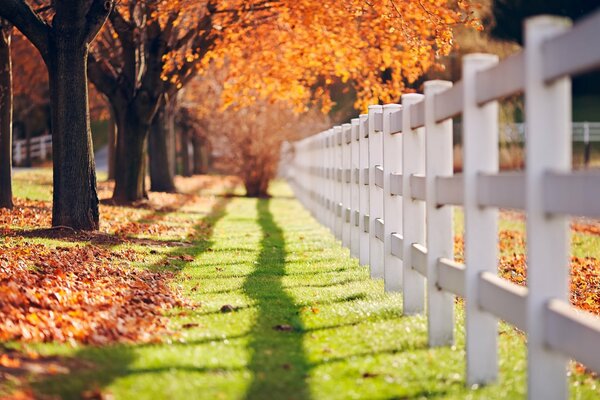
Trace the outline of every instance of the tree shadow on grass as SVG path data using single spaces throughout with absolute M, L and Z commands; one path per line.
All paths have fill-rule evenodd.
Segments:
M 68 375 L 41 376 L 32 378 L 32 387 L 37 394 L 55 396 L 64 399 L 82 399 L 82 393 L 88 391 L 100 393 L 104 388 L 120 377 L 136 374 L 146 374 L 152 372 L 147 369 L 138 369 L 131 366 L 137 359 L 137 350 L 153 344 L 139 344 L 135 345 L 121 344 L 100 347 L 90 346 L 84 346 L 73 355 L 71 359 L 84 361 L 84 365 L 90 365 L 90 367 L 70 371 Z M 192 239 L 191 246 L 180 246 L 171 248 L 165 255 L 164 259 L 185 254 L 195 258 L 209 249 L 214 244 L 213 235 L 215 226 L 226 214 L 226 207 L 231 200 L 230 196 L 220 196 L 208 214 L 198 222 L 194 228 L 196 233 Z M 160 263 L 144 266 L 151 270 L 161 270 L 165 267 Z M 213 371 L 218 372 L 224 369 L 216 366 L 215 368 L 195 369 L 201 372 Z M 187 262 L 179 261 L 174 269 L 169 270 L 176 272 L 180 271 Z M 157 368 L 156 373 L 161 372 L 165 368 Z M 169 369 L 178 370 L 177 365 Z
M 258 313 L 249 344 L 252 354 L 248 367 L 253 374 L 253 379 L 246 395 L 247 399 L 281 398 L 301 400 L 311 398 L 307 381 L 310 365 L 306 357 L 303 346 L 303 328 L 298 317 L 300 310 L 292 297 L 286 292 L 281 280 L 285 274 L 286 260 L 286 247 L 282 229 L 277 225 L 269 209 L 270 199 L 258 199 L 257 203 L 258 219 L 263 235 L 256 269 L 247 277 L 243 287 L 246 294 L 254 300 Z

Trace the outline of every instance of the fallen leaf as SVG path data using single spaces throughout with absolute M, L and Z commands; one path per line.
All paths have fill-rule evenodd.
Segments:
M 285 332 L 290 332 L 294 330 L 294 329 L 291 325 L 285 324 L 281 324 L 273 327 L 274 330 Z
M 235 311 L 237 309 L 234 306 L 226 304 L 227 305 L 223 305 L 220 310 L 222 314 L 223 313 L 227 313 Z

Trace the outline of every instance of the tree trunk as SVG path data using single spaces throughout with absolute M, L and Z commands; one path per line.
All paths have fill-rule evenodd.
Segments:
M 269 197 L 268 193 L 268 188 L 270 181 L 270 176 L 265 172 L 263 168 L 257 167 L 253 168 L 250 164 L 249 167 L 242 177 L 246 191 L 246 197 L 255 197 L 264 198 Z
M 0 22 L 0 60 L 0 208 L 13 208 L 12 191 L 12 122 L 13 104 L 12 81 L 11 42 L 11 35 L 10 30 L 4 29 L 3 24 Z
M 181 147 L 182 172 L 182 176 L 187 177 L 191 176 L 192 172 L 190 156 L 190 143 L 189 132 L 187 127 L 183 127 L 180 133 Z
M 113 200 L 118 204 L 126 204 L 147 199 L 147 194 L 145 188 L 145 163 L 149 126 L 139 120 L 134 112 L 126 109 L 124 110 L 115 110 L 117 115 L 117 142 L 115 162 L 115 187 L 113 196 Z
M 269 197 L 268 193 L 269 179 L 250 179 L 244 181 L 244 185 L 246 190 L 246 197 L 257 198 L 265 198 Z
M 88 46 L 66 35 L 51 35 L 49 42 L 50 49 L 47 62 L 50 86 L 52 135 L 53 139 L 53 177 L 54 181 L 53 204 L 53 226 L 67 226 L 74 229 L 95 230 L 99 228 L 99 216 L 95 166 L 89 115 L 87 68 Z
M 115 113 L 109 104 L 110 115 L 108 137 L 108 180 L 115 180 L 115 168 L 116 146 L 116 142 L 118 133 L 116 121 Z
M 155 115 L 150 130 L 149 141 L 150 171 L 151 191 L 174 193 L 176 190 L 174 182 L 175 171 L 174 166 L 174 159 L 175 150 L 173 147 L 173 138 L 174 130 L 172 126 L 174 121 L 170 114 L 167 106 L 163 103 Z
M 173 175 L 173 179 L 177 173 L 177 149 L 176 126 L 176 122 L 177 104 L 176 100 L 171 101 L 167 107 L 167 113 L 166 120 L 168 131 L 168 154 L 167 152 L 168 158 L 169 168 Z
M 207 173 L 207 159 L 206 154 L 207 150 L 205 145 L 205 141 L 195 135 L 193 138 L 192 136 L 193 156 L 193 174 L 198 175 Z

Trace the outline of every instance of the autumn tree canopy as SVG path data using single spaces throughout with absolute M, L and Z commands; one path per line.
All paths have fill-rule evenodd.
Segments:
M 414 81 L 429 69 L 436 66 L 440 57 L 449 53 L 453 47 L 453 27 L 461 23 L 481 30 L 480 22 L 473 16 L 470 4 L 464 1 L 448 2 L 444 0 L 416 1 L 375 0 L 369 2 L 362 0 L 288 0 L 273 2 L 246 22 L 225 31 L 207 59 L 220 63 L 226 62 L 229 73 L 224 93 L 224 105 L 251 103 L 258 97 L 264 96 L 292 102 L 298 110 L 306 109 L 310 102 L 318 102 L 325 111 L 331 107 L 329 88 L 336 78 L 353 85 L 357 92 L 356 108 L 364 110 L 368 104 L 397 100 L 407 84 Z
M 290 105 L 298 113 L 316 106 L 327 112 L 332 106 L 330 91 L 333 84 L 342 82 L 355 88 L 357 95 L 356 107 L 363 110 L 368 103 L 396 101 L 408 84 L 438 64 L 439 58 L 453 49 L 453 29 L 457 24 L 480 28 L 468 1 L 459 1 L 335 0 L 124 0 L 117 2 L 94 0 L 79 1 L 7 0 L 0 5 L 0 15 L 12 22 L 38 49 L 48 68 L 54 138 L 55 174 L 55 224 L 91 229 L 98 226 L 94 165 L 90 139 L 87 76 L 109 101 L 118 127 L 114 200 L 123 203 L 140 200 L 146 196 L 144 164 L 150 127 L 170 112 L 156 113 L 168 104 L 195 76 L 202 77 L 212 67 L 226 72 L 220 97 L 204 99 L 205 106 L 214 109 L 241 108 L 261 101 Z

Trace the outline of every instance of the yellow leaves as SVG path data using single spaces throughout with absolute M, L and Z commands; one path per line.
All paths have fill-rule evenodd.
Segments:
M 35 325 L 40 323 L 41 321 L 41 320 L 35 312 L 33 313 L 31 313 L 26 316 L 26 320 L 30 323 Z

